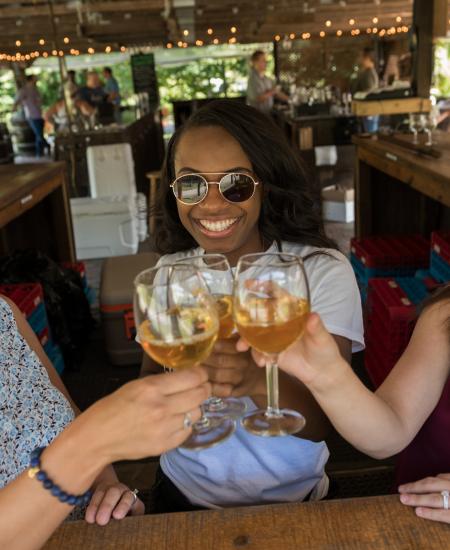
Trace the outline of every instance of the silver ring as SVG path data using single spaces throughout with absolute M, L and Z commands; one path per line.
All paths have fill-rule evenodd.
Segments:
M 450 494 L 448 490 L 443 490 L 441 493 L 443 501 L 443 509 L 448 510 L 449 508 L 449 496 Z
M 192 420 L 191 415 L 188 411 L 184 416 L 183 425 L 184 429 L 188 429 L 191 428 L 192 424 Z
M 138 488 L 133 490 L 129 489 L 129 491 L 133 496 L 134 500 L 132 505 L 133 507 L 138 498 L 137 495 L 139 492 Z

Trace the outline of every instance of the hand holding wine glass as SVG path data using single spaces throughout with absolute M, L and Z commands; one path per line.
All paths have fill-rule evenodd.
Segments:
M 302 335 L 309 312 L 310 297 L 307 278 L 302 261 L 297 255 L 278 253 L 248 254 L 240 259 L 237 267 L 234 298 L 234 319 L 240 334 L 252 347 L 266 356 L 266 372 L 268 399 L 267 410 L 259 410 L 245 416 L 243 420 L 244 427 L 254 434 L 268 436 L 293 434 L 301 430 L 305 424 L 305 420 L 301 414 L 296 411 L 279 408 L 278 381 L 278 369 L 277 362 L 278 354 L 285 350 Z

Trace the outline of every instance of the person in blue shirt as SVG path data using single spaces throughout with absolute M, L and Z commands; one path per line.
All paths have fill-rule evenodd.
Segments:
M 104 67 L 103 71 L 103 75 L 105 79 L 105 84 L 103 88 L 104 92 L 108 95 L 109 100 L 113 103 L 114 107 L 114 117 L 116 122 L 119 123 L 121 122 L 121 116 L 120 105 L 121 101 L 119 85 L 117 79 L 113 75 L 112 69 L 109 67 Z

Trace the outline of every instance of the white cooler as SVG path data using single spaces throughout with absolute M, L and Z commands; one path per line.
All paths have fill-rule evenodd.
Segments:
M 70 199 L 77 260 L 136 254 L 138 247 L 138 220 L 136 215 L 134 199 L 127 196 L 111 196 L 113 197 L 90 198 L 76 198 Z
M 90 193 L 92 198 L 126 195 L 136 195 L 136 190 L 134 168 L 134 164 L 131 146 L 129 143 L 118 143 L 114 144 L 91 146 L 87 148 L 86 157 L 88 169 L 90 188 Z

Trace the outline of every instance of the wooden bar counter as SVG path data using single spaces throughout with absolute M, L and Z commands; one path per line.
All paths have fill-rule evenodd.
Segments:
M 357 158 L 355 190 L 356 194 L 356 237 L 381 234 L 420 233 L 427 238 L 432 230 L 450 229 L 450 135 L 438 131 L 437 136 L 437 144 L 433 146 L 435 156 L 423 154 L 412 149 L 412 135 L 397 135 L 385 139 L 354 136 L 353 141 L 356 146 L 356 154 Z M 420 140 L 423 146 L 425 136 L 420 136 Z
M 18 164 L 0 165 L 0 255 L 6 255 L 17 249 L 34 248 L 48 255 L 56 261 L 75 261 L 75 253 L 71 217 L 65 178 L 66 170 L 65 163 Z
M 119 522 L 114 521 L 106 527 L 93 526 L 83 522 L 67 523 L 60 527 L 45 546 L 46 550 L 76 549 L 89 550 L 97 549 L 120 550 L 143 549 L 166 550 L 234 550 L 238 549 L 259 550 L 359 550 L 364 549 L 389 550 L 406 549 L 429 550 L 450 548 L 450 525 L 437 523 L 418 518 L 412 509 L 400 504 L 397 496 L 378 497 L 292 504 L 236 508 L 220 510 L 143 516 L 134 518 L 127 518 Z

